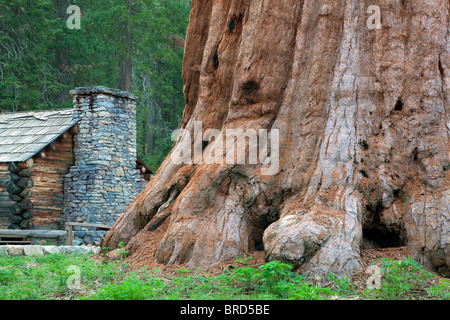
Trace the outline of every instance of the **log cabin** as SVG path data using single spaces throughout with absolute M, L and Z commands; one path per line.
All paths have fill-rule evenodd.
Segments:
M 97 223 L 111 226 L 146 185 L 152 175 L 151 170 L 137 157 L 136 148 L 135 97 L 128 93 L 102 87 L 76 88 L 70 92 L 74 98 L 74 108 L 61 110 L 9 113 L 0 113 L 0 229 L 27 229 L 64 230 L 66 221 L 76 222 Z M 75 230 L 76 240 L 79 244 L 88 244 L 101 239 L 105 231 L 90 231 L 81 227 Z

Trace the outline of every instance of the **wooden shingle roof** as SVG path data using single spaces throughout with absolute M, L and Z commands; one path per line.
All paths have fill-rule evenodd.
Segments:
M 74 109 L 61 109 L 63 110 L 24 112 L 0 114 L 0 162 L 20 162 L 28 160 L 54 141 L 77 123 L 73 116 Z

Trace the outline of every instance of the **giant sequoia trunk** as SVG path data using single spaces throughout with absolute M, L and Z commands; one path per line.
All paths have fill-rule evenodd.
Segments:
M 413 256 L 439 272 L 450 274 L 450 163 L 449 159 L 450 105 L 450 43 L 449 2 L 445 0 L 377 0 L 382 25 L 376 25 L 377 10 L 371 7 L 373 1 L 355 0 L 325 1 L 307 0 L 259 1 L 253 0 L 194 0 L 187 34 L 183 74 L 186 104 L 180 136 L 189 132 L 192 137 L 192 149 L 213 155 L 221 138 L 206 142 L 198 137 L 198 123 L 203 133 L 215 128 L 224 132 L 229 129 L 268 130 L 270 155 L 279 154 L 279 170 L 266 174 L 267 163 L 239 164 L 202 163 L 182 164 L 172 159 L 186 148 L 186 141 L 179 137 L 172 151 L 147 187 L 117 222 L 104 240 L 104 246 L 115 248 L 120 241 L 129 242 L 140 233 L 158 228 L 166 218 L 169 227 L 159 243 L 154 259 L 163 264 L 183 263 L 207 267 L 263 247 L 266 260 L 279 260 L 293 264 L 299 271 L 348 273 L 359 266 L 360 252 L 365 245 L 384 247 L 408 245 Z M 275 142 L 273 132 L 279 132 L 279 140 Z M 240 153 L 250 152 L 252 143 Z M 230 149 L 224 148 L 222 159 Z

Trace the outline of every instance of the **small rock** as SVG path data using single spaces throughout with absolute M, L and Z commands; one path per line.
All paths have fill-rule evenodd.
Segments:
M 24 251 L 23 246 L 9 246 L 9 254 L 11 257 L 16 256 L 20 256 L 24 255 Z
M 71 247 L 67 246 L 60 246 L 59 249 L 61 254 L 69 254 L 69 249 L 67 249 Z
M 32 245 L 28 246 L 24 246 L 23 250 L 25 256 L 43 256 L 44 254 L 44 250 L 43 252 L 42 246 L 36 245 Z
M 4 256 L 8 256 L 9 254 L 8 246 L 0 246 L 0 257 Z
M 56 254 L 60 253 L 60 251 L 59 247 L 55 246 L 43 246 L 43 248 L 42 248 L 44 252 L 44 254 Z
M 94 249 L 92 250 L 94 254 L 96 254 L 100 253 L 101 249 L 101 247 L 99 246 L 95 247 L 91 247 Z
M 108 252 L 105 256 L 113 261 L 118 260 L 121 256 L 119 250 L 115 250 Z
M 122 167 L 119 167 L 116 172 L 116 176 L 123 176 L 125 175 L 124 171 Z

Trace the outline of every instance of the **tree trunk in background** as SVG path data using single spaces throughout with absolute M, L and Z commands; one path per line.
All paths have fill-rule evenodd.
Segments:
M 126 22 L 120 36 L 121 43 L 125 45 L 125 49 L 121 48 L 122 50 L 119 59 L 119 69 L 120 73 L 119 84 L 119 89 L 124 91 L 131 92 L 132 90 L 132 66 L 133 44 L 132 31 L 133 27 L 131 17 L 126 17 Z M 127 0 L 127 7 L 130 16 L 133 15 L 132 8 L 133 4 L 133 0 Z
M 150 78 L 150 76 L 146 74 L 141 74 L 142 88 L 142 95 L 139 100 L 140 103 L 145 109 L 144 113 L 145 117 L 145 122 L 143 130 L 145 138 L 144 141 L 145 141 L 143 153 L 146 155 L 153 155 L 154 151 L 155 138 L 154 135 L 153 127 L 155 124 L 155 109 L 152 90 L 152 84 Z
M 153 155 L 154 151 L 154 135 L 152 129 L 153 124 L 154 126 L 154 112 L 152 112 L 152 109 L 149 105 L 148 109 L 145 114 L 146 122 L 147 122 L 147 126 L 145 134 L 146 149 L 145 151 L 146 155 Z
M 193 4 L 187 35 L 183 73 L 186 106 L 181 127 L 192 133 L 195 121 L 201 121 L 203 129 L 225 130 L 234 128 L 279 130 L 280 169 L 276 175 L 261 175 L 262 165 L 177 165 L 169 155 L 147 187 L 116 223 L 105 239 L 103 246 L 115 248 L 120 241 L 129 241 L 164 217 L 170 217 L 168 228 L 156 251 L 155 260 L 166 264 L 182 263 L 206 267 L 241 256 L 264 246 L 266 261 L 279 260 L 293 264 L 298 271 L 348 273 L 358 267 L 361 248 L 367 245 L 382 247 L 408 245 L 414 258 L 440 272 L 450 275 L 450 191 L 449 187 L 450 63 L 449 2 L 444 0 L 377 1 L 381 14 L 381 29 L 373 28 L 373 11 L 367 12 L 373 1 L 312 1 L 196 0 Z M 181 143 L 177 141 L 170 155 L 180 151 Z M 205 151 L 216 145 L 212 141 Z

